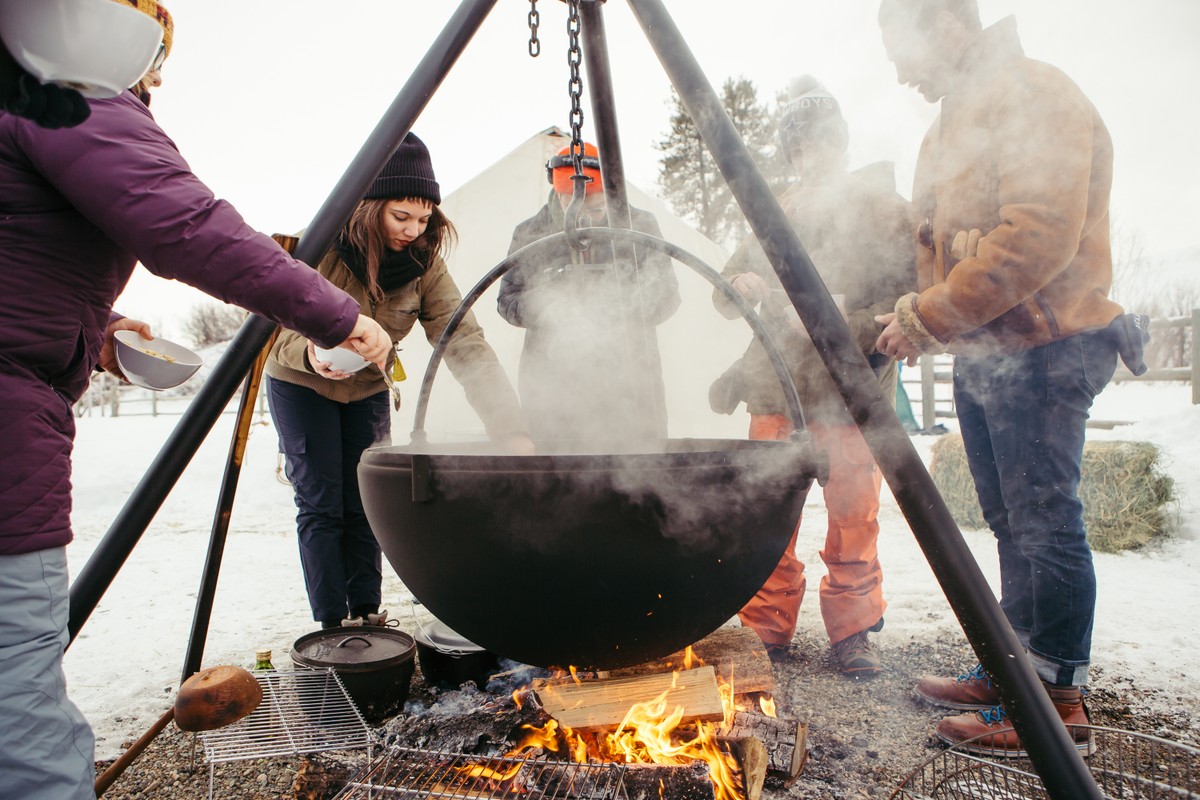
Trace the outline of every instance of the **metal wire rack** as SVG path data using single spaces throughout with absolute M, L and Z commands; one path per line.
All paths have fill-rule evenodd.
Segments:
M 234 725 L 200 734 L 210 773 L 210 799 L 213 789 L 215 764 L 226 762 L 342 750 L 366 749 L 369 763 L 377 739 L 351 700 L 334 670 L 299 669 L 282 671 L 270 670 L 253 673 L 263 689 L 263 700 L 257 709 Z
M 384 752 L 360 774 L 352 778 L 333 800 L 379 800 L 383 798 L 435 798 L 449 800 L 502 800 L 519 797 L 523 800 L 628 800 L 624 785 L 625 765 L 621 763 L 581 764 L 553 760 L 479 756 L 392 746 Z
M 1090 729 L 1095 745 L 1086 759 L 1089 770 L 1105 797 L 1115 800 L 1181 800 L 1185 798 L 1200 798 L 1200 750 L 1153 736 L 1098 726 L 1075 726 Z M 892 800 L 1048 800 L 1049 796 L 1041 780 L 1027 759 L 994 760 L 967 752 L 956 746 L 940 752 L 919 765 L 891 796 Z

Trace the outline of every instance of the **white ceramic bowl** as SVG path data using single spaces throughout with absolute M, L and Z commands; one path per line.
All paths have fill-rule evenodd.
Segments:
M 163 390 L 173 388 L 183 383 L 195 373 L 202 364 L 202 359 L 195 353 L 180 345 L 161 338 L 146 340 L 135 330 L 119 330 L 114 333 L 117 361 L 126 378 L 135 385 L 152 390 Z
M 363 358 L 355 352 L 341 347 L 337 347 L 329 349 L 314 346 L 315 353 L 319 361 L 330 363 L 333 368 L 347 372 L 356 372 L 366 367 L 370 362 Z
M 129 5 L 108 0 L 0 0 L 0 38 L 18 63 L 42 82 L 51 82 L 73 89 L 90 98 L 114 97 L 141 79 L 152 64 L 162 40 L 163 31 L 157 21 Z

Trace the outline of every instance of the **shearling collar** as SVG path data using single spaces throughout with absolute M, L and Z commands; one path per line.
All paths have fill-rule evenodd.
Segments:
M 1024 53 L 1017 31 L 1015 16 L 1009 16 L 986 28 L 968 49 L 962 61 L 962 89 L 988 80 L 998 71 L 1024 57 Z

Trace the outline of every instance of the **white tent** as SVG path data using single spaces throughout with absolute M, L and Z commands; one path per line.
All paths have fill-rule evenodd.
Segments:
M 743 352 L 752 335 L 744 320 L 727 321 L 712 308 L 710 284 L 685 265 L 675 263 L 682 297 L 681 309 L 658 329 L 667 393 L 669 428 L 671 437 L 744 436 L 749 422 L 743 406 L 731 417 L 712 413 L 707 400 L 709 385 Z M 546 201 L 550 191 L 544 163 L 569 143 L 569 136 L 553 126 L 531 137 L 496 163 L 444 198 L 441 208 L 457 229 L 458 242 L 449 259 L 450 270 L 464 295 L 492 268 L 505 259 L 515 226 L 536 213 Z M 456 435 L 471 436 L 480 433 L 482 425 L 466 403 L 462 392 L 443 364 L 433 387 L 426 427 L 434 441 Z M 665 240 L 688 251 L 719 272 L 729 255 L 665 207 L 662 203 L 631 184 L 627 188 L 630 204 L 656 215 Z M 496 313 L 497 281 L 472 308 L 515 385 L 524 331 L 508 324 Z M 416 330 L 403 344 L 401 356 L 410 379 L 402 385 L 406 403 L 395 421 L 394 442 L 407 442 L 419 388 L 432 349 Z M 440 161 L 436 143 L 430 143 L 434 164 Z

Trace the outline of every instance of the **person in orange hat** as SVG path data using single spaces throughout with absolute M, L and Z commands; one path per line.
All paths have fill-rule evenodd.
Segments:
M 534 442 L 601 440 L 638 446 L 667 437 L 665 393 L 655 327 L 670 317 L 681 303 L 671 258 L 658 251 L 636 246 L 632 263 L 615 261 L 611 246 L 596 244 L 580 252 L 563 240 L 538 249 L 502 277 L 497 310 L 509 323 L 526 329 L 519 370 L 519 395 Z M 547 177 L 553 188 L 542 210 L 516 227 L 508 254 L 565 229 L 565 212 L 573 197 L 574 163 L 568 146 L 546 163 Z M 608 225 L 599 153 L 593 144 L 584 143 L 582 171 L 589 178 L 578 227 Z M 651 213 L 631 207 L 632 229 L 661 237 L 659 225 Z
M 172 48 L 174 27 L 173 18 L 163 5 L 153 0 L 112 0 L 117 3 L 128 5 L 155 19 L 163 29 L 163 40 L 149 69 L 139 82 L 131 88 L 145 104 L 149 105 L 150 101 L 149 89 L 161 86 L 161 69 Z

